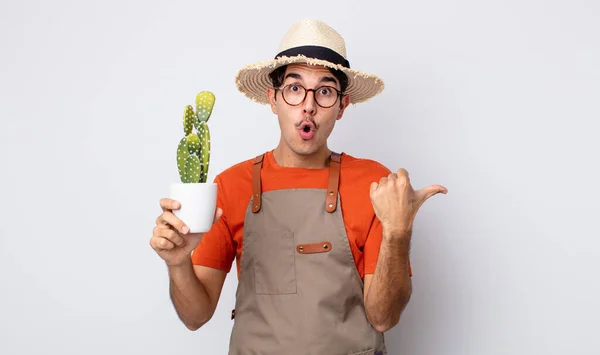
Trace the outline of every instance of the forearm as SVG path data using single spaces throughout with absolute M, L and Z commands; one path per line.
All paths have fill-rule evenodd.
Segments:
M 170 296 L 176 311 L 182 322 L 191 330 L 196 330 L 209 321 L 213 314 L 214 310 L 209 296 L 204 286 L 196 276 L 191 261 L 180 266 L 174 267 L 168 267 Z
M 409 301 L 412 291 L 411 281 L 409 271 L 410 232 L 404 232 L 404 236 L 398 235 L 394 235 L 395 232 L 388 230 L 384 227 L 383 232 L 383 236 L 376 268 L 366 298 L 365 307 L 368 319 L 378 331 L 383 332 L 388 330 L 398 323 L 402 312 Z

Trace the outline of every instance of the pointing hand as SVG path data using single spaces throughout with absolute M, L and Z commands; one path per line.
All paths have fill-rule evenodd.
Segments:
M 386 230 L 405 236 L 410 235 L 415 217 L 421 205 L 428 199 L 434 195 L 441 193 L 445 194 L 448 192 L 446 188 L 440 185 L 433 185 L 416 191 L 412 188 L 408 174 L 405 169 L 400 168 L 397 172 L 381 179 L 379 183 L 373 182 L 370 187 L 370 197 L 376 215 Z

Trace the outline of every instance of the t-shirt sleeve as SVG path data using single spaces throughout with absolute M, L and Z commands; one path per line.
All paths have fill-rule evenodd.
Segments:
M 377 217 L 374 217 L 372 225 L 370 229 L 365 243 L 364 250 L 364 268 L 365 274 L 373 274 L 375 271 L 379 255 L 382 239 L 382 227 L 381 223 Z M 408 262 L 409 276 L 413 276 L 411 264 L 409 258 Z
M 218 184 L 217 199 L 217 206 L 223 210 L 223 215 L 212 227 L 209 232 L 205 233 L 199 244 L 193 251 L 191 258 L 194 265 L 200 265 L 217 269 L 229 272 L 231 269 L 233 261 L 235 257 L 235 249 L 231 233 L 227 223 L 227 209 L 224 202 L 223 192 L 219 183 L 219 177 L 214 180 Z

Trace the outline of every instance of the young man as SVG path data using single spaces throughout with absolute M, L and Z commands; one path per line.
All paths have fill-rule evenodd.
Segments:
M 329 135 L 349 104 L 365 101 L 381 92 L 384 84 L 377 77 L 349 69 L 343 37 L 321 21 L 302 20 L 294 25 L 285 35 L 275 60 L 243 67 L 236 77 L 239 90 L 254 101 L 269 105 L 278 118 L 282 136 L 278 146 L 272 150 L 227 169 L 214 179 L 218 184 L 218 206 L 213 227 L 207 234 L 191 234 L 171 210 L 179 208 L 178 201 L 161 199 L 162 214 L 158 217 L 150 244 L 168 265 L 171 297 L 179 317 L 189 329 L 195 330 L 210 320 L 216 308 L 225 278 L 235 260 L 239 280 L 229 354 L 386 354 L 383 333 L 396 325 L 411 295 L 411 271 L 409 257 L 412 224 L 417 210 L 426 199 L 447 189 L 437 184 L 416 192 L 411 187 L 407 172 L 401 169 L 394 174 L 377 162 L 332 152 L 327 145 Z

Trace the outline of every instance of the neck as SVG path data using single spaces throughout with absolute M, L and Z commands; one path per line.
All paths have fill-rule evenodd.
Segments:
M 283 167 L 290 167 L 301 168 L 318 169 L 328 167 L 331 152 L 326 145 L 324 146 L 316 152 L 308 155 L 298 154 L 291 150 L 285 143 L 280 143 L 273 151 L 273 156 L 277 164 Z

